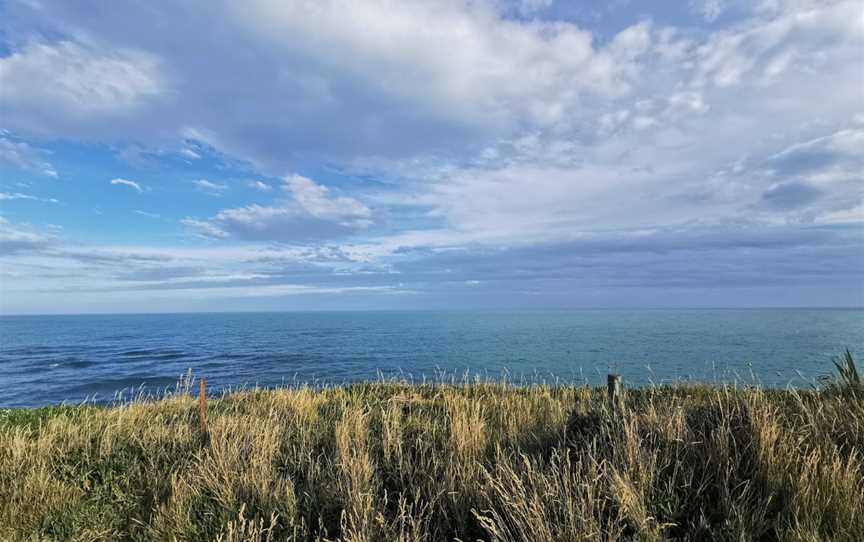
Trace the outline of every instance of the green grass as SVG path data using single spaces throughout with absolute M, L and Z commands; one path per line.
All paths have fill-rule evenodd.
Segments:
M 819 389 L 795 391 L 685 385 L 628 390 L 623 415 L 608 411 L 604 389 L 543 385 L 523 387 L 487 382 L 440 385 L 413 385 L 383 382 L 332 388 L 308 388 L 238 392 L 207 403 L 207 436 L 200 433 L 197 399 L 182 392 L 158 401 L 140 401 L 112 408 L 85 406 L 0 411 L 0 540 L 338 540 L 463 541 L 660 540 L 860 540 L 864 528 L 864 396 L 851 355 L 838 364 L 839 376 Z

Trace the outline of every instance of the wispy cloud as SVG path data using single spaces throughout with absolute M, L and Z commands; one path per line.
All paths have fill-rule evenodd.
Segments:
M 308 178 L 296 174 L 285 177 L 283 181 L 283 191 L 291 197 L 273 206 L 252 205 L 224 209 L 208 220 L 187 219 L 182 223 L 200 235 L 221 239 L 232 237 L 256 240 L 292 241 L 340 237 L 354 230 L 366 228 L 372 224 L 370 209 L 355 198 L 333 195 L 328 187 L 319 184 Z
M 22 141 L 17 141 L 6 137 L 2 137 L 2 130 L 0 130 L 0 165 L 5 164 L 22 170 L 34 172 L 38 174 L 53 178 L 57 178 L 58 174 L 56 170 L 43 156 L 45 152 Z
M 28 194 L 18 193 L 10 193 L 0 192 L 0 201 L 7 200 L 28 200 L 44 202 L 53 203 L 59 203 L 58 199 L 52 198 L 42 198 L 34 196 Z
M 134 181 L 129 180 L 120 178 L 115 178 L 110 181 L 111 185 L 121 186 L 125 186 L 133 189 L 140 194 L 145 191 L 145 187 Z
M 180 221 L 185 226 L 197 234 L 205 238 L 224 239 L 230 237 L 229 233 L 210 222 L 190 218 L 186 218 Z
M 227 184 L 217 183 L 205 179 L 193 180 L 192 183 L 198 190 L 211 195 L 218 196 L 223 194 L 228 188 Z
M 254 180 L 256 181 L 250 181 L 247 186 L 256 190 L 264 192 L 268 192 L 272 191 L 273 187 L 272 186 L 261 181 Z
M 180 154 L 192 160 L 201 160 L 201 155 L 193 149 L 187 147 L 180 150 Z
M 141 210 L 133 210 L 133 213 L 149 218 L 156 219 L 161 219 L 162 217 L 161 215 L 156 213 L 148 212 Z
M 41 250 L 55 241 L 55 236 L 40 230 L 27 223 L 12 223 L 0 215 L 0 254 L 5 255 L 11 255 L 19 253 L 27 254 L 37 250 Z
M 325 186 L 318 184 L 306 177 L 295 174 L 284 178 L 284 187 L 286 191 L 293 195 L 295 201 L 307 212 L 312 216 L 320 219 L 336 222 L 347 227 L 368 227 L 371 223 L 371 212 L 369 208 L 354 198 L 342 196 L 332 196 L 329 189 Z

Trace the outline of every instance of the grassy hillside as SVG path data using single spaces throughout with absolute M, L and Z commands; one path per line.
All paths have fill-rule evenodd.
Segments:
M 628 391 L 623 413 L 609 412 L 604 390 L 579 387 L 520 387 L 491 383 L 440 385 L 363 384 L 348 387 L 241 392 L 207 402 L 207 433 L 201 432 L 197 399 L 181 392 L 156 402 L 138 402 L 115 408 L 69 407 L 6 411 L 0 414 L 0 540 L 290 540 L 511 541 L 712 539 L 721 540 L 860 540 L 864 524 L 864 393 L 850 356 L 837 380 L 819 391 L 795 392 L 682 385 Z

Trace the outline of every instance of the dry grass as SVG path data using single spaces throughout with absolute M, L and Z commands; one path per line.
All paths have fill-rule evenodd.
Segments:
M 0 417 L 0 540 L 216 540 L 225 542 L 294 540 L 409 541 L 464 540 L 514 541 L 609 540 L 859 540 L 864 528 L 864 400 L 849 364 L 840 378 L 820 391 L 787 391 L 689 386 L 629 390 L 623 415 L 609 413 L 603 390 L 561 386 L 520 387 L 480 382 L 452 385 L 363 384 L 342 388 L 308 388 L 241 392 L 208 402 L 208 434 L 201 438 L 197 400 L 186 393 L 109 408 L 65 407 L 4 412 Z

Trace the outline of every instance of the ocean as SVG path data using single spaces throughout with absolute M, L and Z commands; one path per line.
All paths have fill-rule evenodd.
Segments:
M 619 372 L 628 385 L 690 381 L 757 383 L 769 387 L 805 387 L 832 370 L 831 359 L 846 348 L 864 354 L 864 309 L 657 310 L 502 311 L 486 312 L 366 312 L 251 313 L 44 316 L 0 316 L 0 407 L 24 407 L 87 401 L 108 402 L 137 393 L 158 394 L 175 384 L 188 370 L 207 379 L 214 393 L 231 388 L 308 384 L 325 385 L 394 377 L 415 382 L 478 378 L 506 379 L 518 383 L 544 382 L 602 384 L 608 372 Z

